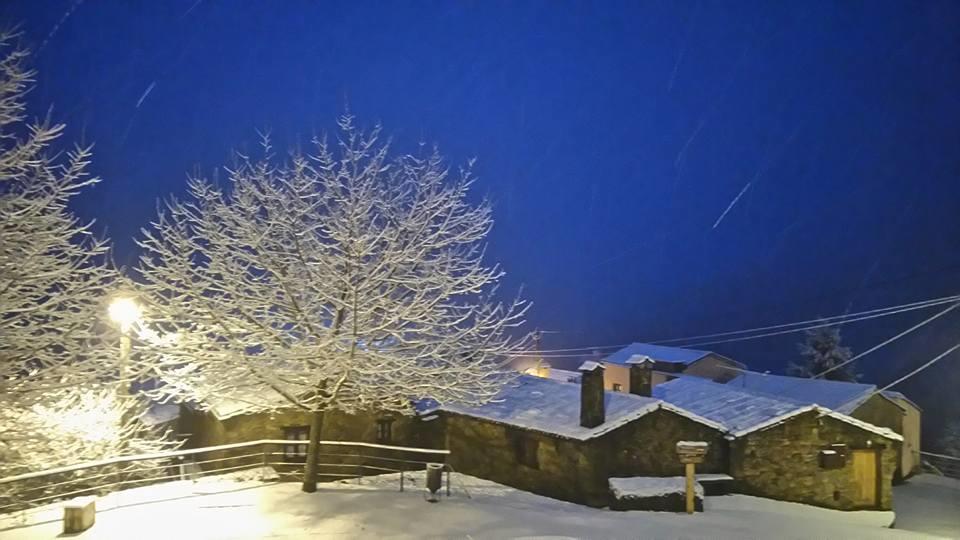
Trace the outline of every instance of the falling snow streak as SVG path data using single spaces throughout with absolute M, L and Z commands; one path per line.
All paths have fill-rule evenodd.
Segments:
M 137 102 L 135 108 L 139 108 L 140 106 L 156 85 L 156 81 L 152 81 L 143 93 Z
M 684 158 L 688 149 L 705 125 L 710 115 L 710 111 L 706 114 L 704 114 L 700 121 L 677 155 L 674 161 L 674 167 L 678 172 L 681 170 Z
M 732 200 L 728 206 L 715 222 L 712 229 L 716 229 L 717 227 L 748 189 L 762 177 L 771 166 L 779 160 L 785 150 L 795 139 L 802 127 L 802 124 L 797 126 L 791 134 L 777 150 L 759 167 L 754 176 L 743 188 L 737 196 Z
M 748 53 L 751 49 L 748 43 L 744 48 L 739 57 L 730 69 L 726 80 L 722 88 L 718 91 L 714 100 L 700 119 L 692 134 L 689 137 L 678 153 L 674 161 L 675 170 L 680 173 L 688 150 L 700 133 L 712 115 L 716 113 L 720 106 L 726 98 L 731 87 L 735 81 L 737 72 L 746 59 Z
M 75 0 L 57 22 L 37 49 L 36 55 L 39 55 L 44 49 L 52 38 L 58 31 L 65 22 L 72 14 L 83 2 L 83 0 Z
M 196 0 L 180 17 L 180 18 L 184 18 L 185 17 L 195 9 L 202 1 L 203 0 Z
M 690 18 L 679 52 L 668 82 L 668 93 L 672 91 L 679 68 L 683 61 L 688 42 L 693 29 L 696 18 L 701 4 L 699 2 L 695 4 L 694 10 Z
M 744 194 L 748 190 L 752 184 L 752 182 L 748 182 L 731 202 L 728 206 L 715 222 L 712 228 L 716 230 L 716 228 Z

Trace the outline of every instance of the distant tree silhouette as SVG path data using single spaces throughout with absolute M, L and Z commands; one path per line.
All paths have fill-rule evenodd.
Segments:
M 839 328 L 831 325 L 806 330 L 806 340 L 799 344 L 799 350 L 803 360 L 799 363 L 790 362 L 786 371 L 789 375 L 801 377 L 814 377 L 825 373 L 823 379 L 853 382 L 857 381 L 860 376 L 854 369 L 852 365 L 846 365 L 842 368 L 831 369 L 849 360 L 852 356 L 851 348 L 840 345 L 841 339 Z

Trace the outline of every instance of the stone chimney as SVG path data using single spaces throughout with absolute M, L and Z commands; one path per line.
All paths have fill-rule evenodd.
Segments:
M 586 361 L 579 368 L 581 375 L 581 386 L 580 423 L 582 427 L 592 428 L 601 425 L 605 421 L 604 384 L 604 367 L 600 362 Z
M 629 389 L 630 393 L 646 397 L 652 397 L 652 392 L 653 384 L 652 379 L 653 369 L 655 362 L 649 356 L 641 355 L 635 355 L 626 361 L 629 367 Z

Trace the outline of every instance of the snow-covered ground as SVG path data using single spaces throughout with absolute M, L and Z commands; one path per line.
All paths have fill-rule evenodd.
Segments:
M 116 493 L 98 502 L 97 524 L 76 539 L 197 539 L 442 537 L 477 538 L 556 537 L 692 539 L 807 538 L 924 538 L 920 533 L 883 528 L 893 519 L 890 512 L 843 512 L 740 495 L 706 497 L 704 513 L 692 515 L 648 512 L 620 512 L 589 508 L 542 497 L 464 475 L 454 475 L 454 496 L 435 504 L 425 502 L 422 472 L 407 492 L 399 493 L 396 475 L 339 484 L 325 484 L 314 494 L 302 494 L 297 483 L 268 483 L 206 479 L 195 483 L 177 482 Z M 61 531 L 60 510 L 53 505 L 31 515 L 28 525 L 9 517 L 0 519 L 0 540 L 54 539 Z
M 894 503 L 896 516 L 895 528 L 927 533 L 952 538 L 960 538 L 960 480 L 925 474 L 910 478 L 905 484 L 894 487 Z

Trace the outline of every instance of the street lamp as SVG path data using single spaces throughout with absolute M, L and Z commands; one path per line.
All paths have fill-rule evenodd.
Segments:
M 135 300 L 129 297 L 118 297 L 112 301 L 108 308 L 108 313 L 111 319 L 120 326 L 121 330 L 124 334 L 129 330 L 133 323 L 137 322 L 140 317 L 140 309 Z
M 111 320 L 118 324 L 121 330 L 119 371 L 120 385 L 118 392 L 122 397 L 129 394 L 129 384 L 126 380 L 126 372 L 131 349 L 131 340 L 129 334 L 130 327 L 140 319 L 140 308 L 134 299 L 129 297 L 118 297 L 112 301 L 108 308 L 108 314 Z

